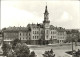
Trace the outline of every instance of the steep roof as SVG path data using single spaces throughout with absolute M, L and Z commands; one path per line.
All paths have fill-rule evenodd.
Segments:
M 59 27 L 57 27 L 57 31 L 60 32 L 66 32 L 65 28 Z
M 66 30 L 64 28 L 60 27 L 56 27 L 52 25 L 50 25 L 50 29 L 53 30 L 55 29 L 56 30 L 59 32 L 65 32 Z
M 2 31 L 9 32 L 11 31 L 12 32 L 24 31 L 27 31 L 27 27 L 10 27 L 6 28 Z
M 53 30 L 58 28 L 56 27 L 55 27 L 52 25 L 50 25 L 50 29 Z
M 28 24 L 27 28 L 28 27 L 35 28 L 43 28 L 43 24 Z

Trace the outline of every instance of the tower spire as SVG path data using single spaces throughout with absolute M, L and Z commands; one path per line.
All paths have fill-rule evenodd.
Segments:
M 48 21 L 49 17 L 49 14 L 47 8 L 47 3 L 46 3 L 44 15 L 44 19 L 43 23 L 47 22 L 50 23 L 49 19 Z
M 47 8 L 47 3 L 46 1 L 45 13 L 49 14 Z

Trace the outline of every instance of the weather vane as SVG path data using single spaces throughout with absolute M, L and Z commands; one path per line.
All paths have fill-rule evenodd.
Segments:
M 47 1 L 46 4 L 47 6 Z

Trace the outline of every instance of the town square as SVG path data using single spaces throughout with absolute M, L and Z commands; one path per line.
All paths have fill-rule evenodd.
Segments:
M 0 38 L 0 57 L 80 57 L 80 24 L 80 1 L 78 0 L 68 0 L 70 1 L 62 0 L 55 0 L 51 1 L 47 0 L 39 1 L 41 0 L 36 1 L 22 0 L 18 1 L 14 0 L 15 1 L 8 0 L 4 1 L 2 0 L 1 3 L 1 15 Z

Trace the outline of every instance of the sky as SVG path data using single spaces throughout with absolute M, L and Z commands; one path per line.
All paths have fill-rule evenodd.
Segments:
M 5 27 L 14 27 L 12 26 L 20 27 L 18 26 L 26 27 L 28 23 L 29 24 L 35 23 L 35 24 L 39 23 L 43 23 L 44 18 L 44 14 L 46 3 L 47 1 L 47 5 L 49 14 L 50 25 L 56 26 L 58 27 L 62 27 L 68 29 L 80 29 L 80 1 L 76 0 L 32 0 L 34 1 L 30 0 L 2 0 L 1 3 L 1 22 L 0 26 L 1 25 L 0 27 L 1 29 Z

